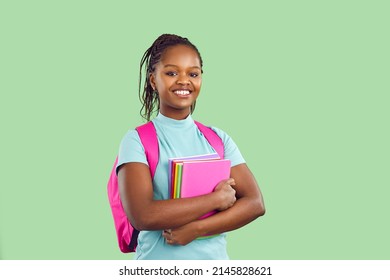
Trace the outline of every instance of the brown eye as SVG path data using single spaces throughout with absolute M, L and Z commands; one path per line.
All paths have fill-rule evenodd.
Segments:
M 175 76 L 178 74 L 176 72 L 170 71 L 165 73 L 167 74 L 165 75 L 170 76 Z
M 192 73 L 190 73 L 190 77 L 195 78 L 199 76 L 199 74 L 194 72 Z

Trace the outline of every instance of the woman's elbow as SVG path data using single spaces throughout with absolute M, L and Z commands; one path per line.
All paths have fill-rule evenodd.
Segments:
M 137 219 L 129 219 L 130 222 L 133 227 L 139 231 L 147 230 L 147 224 L 146 224 L 141 221 Z
M 132 217 L 134 218 L 129 219 L 133 227 L 140 231 L 147 230 L 154 230 L 158 229 L 158 224 L 156 220 L 152 219 L 153 218 L 149 216 L 151 215 L 139 215 L 136 217 Z
M 260 217 L 264 215 L 265 215 L 266 211 L 264 203 L 261 199 L 258 202 L 257 200 L 255 207 L 254 206 L 255 212 L 254 210 L 256 217 L 256 218 Z
M 265 215 L 266 211 L 266 210 L 263 204 L 262 207 L 261 207 L 259 212 L 258 213 L 258 217 Z
M 128 220 L 132 226 L 133 227 L 138 230 L 140 231 L 144 230 L 148 230 L 151 226 L 151 222 L 147 214 L 139 213 L 135 214 L 135 215 L 130 211 L 129 207 L 124 207 L 125 212 Z

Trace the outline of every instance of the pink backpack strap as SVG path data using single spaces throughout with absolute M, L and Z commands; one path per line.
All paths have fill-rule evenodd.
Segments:
M 218 136 L 216 132 L 209 127 L 206 126 L 196 121 L 195 122 L 195 123 L 200 131 L 201 131 L 210 144 L 216 151 L 222 160 L 224 157 L 224 145 L 222 139 Z
M 142 144 L 144 148 L 146 157 L 149 165 L 149 168 L 151 173 L 151 177 L 153 180 L 159 158 L 159 148 L 157 135 L 155 127 L 152 121 L 149 122 L 143 125 L 137 127 L 136 129 L 138 133 Z

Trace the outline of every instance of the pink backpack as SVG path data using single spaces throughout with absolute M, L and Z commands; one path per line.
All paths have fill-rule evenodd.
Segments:
M 132 226 L 129 221 L 123 208 L 119 193 L 118 183 L 116 169 L 118 158 L 116 158 L 114 165 L 112 169 L 108 183 L 108 196 L 114 220 L 119 248 L 124 253 L 135 252 L 136 248 L 139 231 Z M 158 140 L 156 131 L 152 121 L 147 123 L 136 128 L 145 151 L 145 153 L 149 166 L 152 179 L 154 176 L 159 158 Z M 221 158 L 224 158 L 224 146 L 220 137 L 210 128 L 196 121 L 195 122 L 198 128 L 203 134 L 213 148 L 214 148 Z

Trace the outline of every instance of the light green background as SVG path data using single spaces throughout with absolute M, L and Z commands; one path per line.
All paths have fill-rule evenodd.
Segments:
M 248 226 L 228 234 L 229 252 L 232 259 L 390 259 L 390 252 L 388 219 L 390 211 L 389 146 L 390 57 L 388 1 L 76 1 L 0 1 L 1 176 L 0 183 L 0 259 L 131 259 L 132 255 L 121 254 L 117 247 L 112 219 L 106 193 L 106 184 L 121 138 L 128 129 L 140 124 L 138 91 L 138 65 L 142 54 L 160 33 L 176 33 L 189 38 L 197 45 L 204 59 L 203 87 L 194 117 L 200 121 L 222 128 L 233 137 L 258 180 L 265 198 L 267 214 Z

